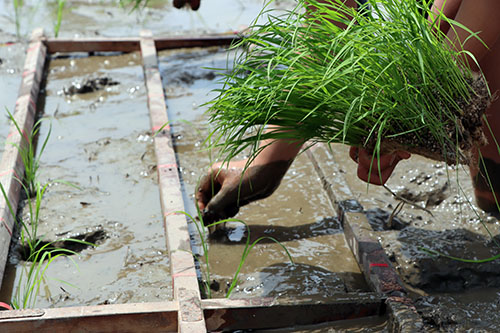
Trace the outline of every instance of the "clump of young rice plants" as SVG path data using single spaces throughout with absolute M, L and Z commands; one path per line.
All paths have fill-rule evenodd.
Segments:
M 14 210 L 6 192 L 2 184 L 0 184 L 0 189 L 3 195 L 12 217 L 16 223 L 16 229 L 19 235 L 18 241 L 22 252 L 20 254 L 25 263 L 23 267 L 11 302 L 14 309 L 25 308 L 30 308 L 35 306 L 36 298 L 39 292 L 41 284 L 45 278 L 46 271 L 52 262 L 57 258 L 77 254 L 73 251 L 65 248 L 56 247 L 54 244 L 62 241 L 83 244 L 90 247 L 95 245 L 88 242 L 72 238 L 66 239 L 60 239 L 50 242 L 46 242 L 38 234 L 39 216 L 43 195 L 50 184 L 48 183 L 43 186 L 36 180 L 35 187 L 35 197 L 25 199 L 29 210 L 27 220 L 18 217 Z M 24 190 L 28 196 L 28 189 L 25 185 L 21 183 Z
M 226 293 L 226 298 L 229 298 L 232 292 L 238 283 L 238 278 L 242 268 L 248 256 L 255 245 L 264 240 L 269 240 L 277 244 L 282 247 L 292 264 L 293 260 L 289 252 L 286 247 L 273 237 L 267 236 L 260 237 L 251 243 L 250 242 L 250 228 L 246 223 L 238 219 L 229 218 L 206 225 L 203 222 L 203 217 L 201 211 L 197 208 L 197 218 L 195 218 L 187 212 L 176 212 L 186 215 L 193 223 L 196 227 L 198 235 L 200 238 L 204 263 L 199 262 L 201 275 L 202 275 L 202 286 L 207 298 L 212 298 L 210 285 L 211 281 L 211 274 L 209 262 L 209 246 L 206 240 L 207 238 L 206 228 L 214 228 L 219 225 L 223 225 L 229 222 L 235 222 L 244 224 L 247 232 L 246 237 L 246 242 L 239 263 L 231 280 L 231 283 Z
M 46 271 L 53 262 L 55 260 L 60 257 L 67 257 L 77 266 L 76 262 L 69 256 L 76 254 L 74 251 L 67 249 L 59 248 L 55 248 L 52 246 L 53 242 L 49 242 L 38 249 L 28 257 L 23 267 L 13 296 L 12 297 L 11 302 L 13 309 L 19 309 L 34 308 L 36 304 L 36 299 L 39 293 L 42 284 L 46 278 Z M 66 284 L 71 285 L 64 281 L 60 281 Z M 81 242 L 77 240 L 69 239 L 73 241 Z
M 232 70 L 225 74 L 224 84 L 216 98 L 210 102 L 210 120 L 214 127 L 211 137 L 226 161 L 251 147 L 251 158 L 259 154 L 259 140 L 280 138 L 309 143 L 343 143 L 372 150 L 375 157 L 396 150 L 404 150 L 449 163 L 472 163 L 471 149 L 486 143 L 481 127 L 481 120 L 491 97 L 482 75 L 475 75 L 461 58 L 466 54 L 474 60 L 471 54 L 451 47 L 447 36 L 440 31 L 439 23 L 447 21 L 453 30 L 459 27 L 469 32 L 472 39 L 477 36 L 465 27 L 441 14 L 435 14 L 430 21 L 423 15 L 429 12 L 429 1 L 369 0 L 367 5 L 372 11 L 351 9 L 340 0 L 323 3 L 316 0 L 299 0 L 296 8 L 284 16 L 272 16 L 272 11 L 264 24 L 255 23 L 246 37 L 233 46 L 243 50 L 236 58 Z M 276 130 L 265 130 L 265 125 L 279 125 Z M 345 25 L 341 29 L 334 22 Z
M 38 179 L 38 172 L 40 159 L 50 137 L 51 129 L 49 130 L 36 157 L 36 143 L 41 124 L 41 119 L 35 123 L 31 132 L 27 134 L 20 128 L 13 115 L 7 110 L 10 119 L 21 137 L 21 143 L 15 145 L 24 165 L 25 172 L 23 179 L 15 178 L 20 183 L 26 197 L 24 209 L 28 209 L 26 220 L 18 216 L 2 184 L 0 184 L 0 188 L 10 213 L 15 223 L 19 246 L 21 259 L 25 261 L 12 301 L 13 308 L 19 308 L 34 307 L 41 284 L 45 278 L 46 271 L 50 265 L 56 258 L 76 254 L 71 250 L 55 246 L 56 243 L 65 242 L 70 242 L 82 244 L 86 246 L 96 246 L 88 242 L 72 238 L 55 240 L 50 242 L 44 241 L 43 236 L 39 235 L 38 230 L 40 218 L 40 211 L 43 197 L 51 182 L 42 185 Z M 56 180 L 52 182 L 62 183 L 77 188 L 77 186 L 62 180 Z

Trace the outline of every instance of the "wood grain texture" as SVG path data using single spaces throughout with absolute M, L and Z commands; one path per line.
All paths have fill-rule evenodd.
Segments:
M 182 195 L 178 167 L 169 126 L 165 126 L 169 123 L 164 92 L 159 70 L 155 43 L 151 33 L 144 30 L 141 34 L 141 50 L 148 97 L 148 106 L 150 111 L 151 125 L 153 132 L 157 132 L 162 127 L 161 131 L 154 136 L 154 144 L 157 163 L 157 168 L 160 191 L 160 199 L 164 221 L 166 239 L 169 252 L 174 294 L 174 299 L 179 302 L 179 332 L 206 332 L 205 322 L 201 308 L 201 299 L 194 261 L 191 253 L 190 238 L 186 216 L 178 212 L 185 210 Z
M 156 302 L 154 303 L 140 303 L 75 307 L 48 309 L 36 309 L 5 311 L 0 311 L 0 331 L 13 333 L 36 332 L 64 333 L 71 332 L 143 332 L 147 333 L 158 332 L 177 332 L 177 302 Z

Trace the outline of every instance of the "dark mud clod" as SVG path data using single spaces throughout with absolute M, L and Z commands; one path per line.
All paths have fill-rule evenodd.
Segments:
M 210 289 L 216 292 L 218 292 L 220 289 L 220 283 L 218 281 L 214 280 L 210 283 Z
M 82 81 L 78 81 L 72 82 L 70 88 L 64 88 L 64 94 L 72 96 L 73 95 L 90 93 L 101 90 L 108 86 L 118 85 L 120 83 L 108 77 L 101 77 L 97 78 L 88 78 Z
M 43 249 L 38 257 L 40 258 L 44 251 L 49 251 L 53 256 L 58 254 L 58 249 L 62 253 L 66 255 L 68 254 L 67 250 L 77 253 L 89 248 L 97 245 L 109 237 L 104 230 L 97 230 L 92 232 L 79 234 L 75 236 L 71 236 L 70 239 L 57 241 L 53 242 L 45 241 L 40 240 L 37 244 L 36 251 Z M 27 244 L 18 247 L 18 253 L 21 260 L 26 261 L 32 260 L 28 257 L 31 250 Z M 87 243 L 76 242 L 71 240 L 71 239 L 81 241 Z

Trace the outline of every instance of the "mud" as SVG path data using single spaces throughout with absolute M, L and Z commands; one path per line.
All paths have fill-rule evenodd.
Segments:
M 62 258 L 51 266 L 47 285 L 36 306 L 46 307 L 153 301 L 171 299 L 168 258 L 161 222 L 153 154 L 140 55 L 128 54 L 53 59 L 49 68 L 47 86 L 42 90 L 46 95 L 42 138 L 52 128 L 49 146 L 42 159 L 42 181 L 62 179 L 76 183 L 82 191 L 54 182 L 44 199 L 41 229 L 45 240 L 91 235 L 101 231 L 106 234 L 97 248 L 86 248 L 73 257 L 78 263 L 78 269 L 67 259 Z M 404 281 L 413 292 L 419 310 L 431 331 L 500 330 L 497 307 L 500 297 L 498 261 L 478 264 L 431 256 L 425 249 L 441 252 L 454 257 L 483 259 L 499 253 L 482 224 L 494 235 L 499 235 L 499 220 L 480 212 L 474 204 L 469 176 L 461 167 L 453 168 L 415 156 L 399 164 L 387 187 L 407 201 L 403 207 L 387 190 L 359 182 L 345 146 L 335 146 L 333 151 L 319 156 L 327 163 L 336 163 L 341 171 L 328 175 L 336 194 L 347 193 L 347 185 L 361 203 L 388 254 Z M 294 163 L 276 193 L 268 199 L 243 207 L 237 217 L 249 223 L 251 241 L 261 236 L 274 236 L 287 247 L 295 262 L 292 266 L 280 246 L 268 240 L 256 245 L 243 268 L 233 297 L 269 296 L 327 298 L 335 293 L 366 291 L 367 287 L 344 237 L 334 212 L 308 159 L 302 154 Z M 160 52 L 160 63 L 182 179 L 186 210 L 194 214 L 193 193 L 199 179 L 217 155 L 201 148 L 208 129 L 202 104 L 212 98 L 220 75 L 206 67 L 226 67 L 226 53 L 218 48 Z M 87 36 L 138 36 L 140 28 L 152 29 L 156 35 L 193 35 L 230 32 L 245 28 L 261 10 L 261 1 L 221 1 L 202 1 L 198 12 L 174 9 L 171 2 L 155 2 L 143 12 L 130 14 L 109 1 L 96 2 L 76 1 L 68 2 L 60 35 L 64 37 Z M 49 36 L 53 34 L 53 8 L 45 2 L 26 1 L 20 21 L 21 40 L 17 40 L 11 1 L 0 0 L 0 107 L 13 110 L 20 82 L 27 36 L 34 27 L 43 26 Z M 223 296 L 239 262 L 247 234 L 242 224 L 232 223 L 230 231 L 218 240 L 210 240 L 210 263 L 215 297 Z M 366 331 L 385 331 L 385 317 L 317 327 L 287 329 L 283 332 Z M 107 77 L 121 83 L 85 94 L 65 95 L 63 90 L 75 80 L 90 78 Z M 19 260 L 12 257 L 1 293 L 1 300 L 8 300 L 18 278 L 14 263 Z M 7 135 L 7 118 L 0 116 L 0 141 Z M 290 1 L 275 1 L 277 7 L 290 8 Z M 196 252 L 200 253 L 199 237 L 193 237 Z M 59 283 L 56 279 L 72 283 L 76 288 Z M 348 184 L 335 181 L 344 177 Z M 229 14 L 220 16 L 221 8 Z
M 498 236 L 492 237 L 488 234 L 499 235 L 499 221 L 494 217 L 484 213 L 474 203 L 473 191 L 469 173 L 464 167 L 451 167 L 413 155 L 410 160 L 401 162 L 387 185 L 395 194 L 415 204 L 406 203 L 392 219 L 402 221 L 400 230 L 392 230 L 386 227 L 387 221 L 395 211 L 400 201 L 382 187 L 372 186 L 368 187 L 357 179 L 354 163 L 347 157 L 347 148 L 339 145 L 335 147 L 328 157 L 333 158 L 338 164 L 342 174 L 358 201 L 362 204 L 390 259 L 417 302 L 417 308 L 425 320 L 429 331 L 455 331 L 481 329 L 487 331 L 497 331 L 500 327 L 500 322 L 495 315 L 485 315 L 496 311 L 498 303 L 496 293 L 500 292 L 500 269 L 498 259 L 480 263 L 464 262 L 448 257 L 433 255 L 429 252 L 435 251 L 445 255 L 464 259 L 477 260 L 492 258 L 500 252 L 496 244 Z
M 120 84 L 116 81 L 109 77 L 100 77 L 98 78 L 87 78 L 82 81 L 73 81 L 69 86 L 64 88 L 63 91 L 65 95 L 69 95 L 84 94 L 95 92 L 99 90 L 106 89 L 104 88 Z

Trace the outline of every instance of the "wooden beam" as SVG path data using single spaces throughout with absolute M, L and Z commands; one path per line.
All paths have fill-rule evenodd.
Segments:
M 364 209 L 354 198 L 336 165 L 331 163 L 327 164 L 315 157 L 321 150 L 323 158 L 333 158 L 323 145 L 314 149 L 309 149 L 306 153 L 314 167 L 332 204 L 336 209 L 344 230 L 345 237 L 371 289 L 377 292 L 387 296 L 387 303 L 390 315 L 391 325 L 396 332 L 420 332 L 423 328 L 423 322 L 401 281 L 379 242 L 364 213 Z M 342 188 L 344 193 L 333 193 L 331 182 L 337 182 L 335 188 Z M 328 175 L 336 175 L 330 179 L 325 176 Z
M 159 70 L 155 44 L 151 32 L 145 31 L 141 33 L 141 48 L 148 98 L 148 105 L 150 113 L 152 132 L 157 133 L 154 137 L 154 144 L 157 163 L 157 168 L 160 191 L 160 199 L 164 221 L 165 233 L 169 250 L 174 297 L 179 303 L 179 332 L 206 332 L 205 323 L 201 307 L 201 300 L 194 260 L 192 256 L 187 220 L 185 215 L 179 212 L 185 210 L 182 195 L 178 167 L 170 131 L 164 92 Z
M 140 303 L 61 308 L 0 311 L 0 331 L 13 333 L 18 332 L 100 332 L 143 332 L 147 333 L 158 332 L 177 332 L 177 302 L 153 302 L 151 303 Z
M 86 38 L 70 39 L 48 38 L 44 40 L 49 53 L 64 52 L 62 53 L 73 52 L 128 52 L 139 51 L 141 38 L 129 37 L 127 38 Z M 155 38 L 154 42 L 157 50 L 198 47 L 221 46 L 229 45 L 235 40 L 240 38 L 236 35 L 217 35 L 216 36 L 186 37 Z
M 22 76 L 22 80 L 13 114 L 14 118 L 23 134 L 22 136 L 13 123 L 10 126 L 4 149 L 0 166 L 0 181 L 8 197 L 12 209 L 16 214 L 21 188 L 20 180 L 22 181 L 24 174 L 24 166 L 18 149 L 24 147 L 28 144 L 25 137 L 31 133 L 35 117 L 37 101 L 45 63 L 46 55 L 46 49 L 41 40 L 43 36 L 43 30 L 37 29 L 33 33 L 28 47 Z M 10 242 L 14 226 L 14 218 L 9 209 L 4 196 L 0 194 L 0 286 L 2 281 L 5 270 L 5 266 L 8 255 Z
M 227 331 L 253 329 L 265 329 L 288 328 L 303 325 L 311 325 L 341 320 L 352 319 L 370 316 L 377 316 L 383 314 L 385 308 L 384 300 L 374 293 L 338 295 L 334 298 L 319 302 L 308 300 L 293 299 L 289 300 L 266 298 L 257 298 L 237 300 L 225 299 L 202 300 L 208 331 Z

